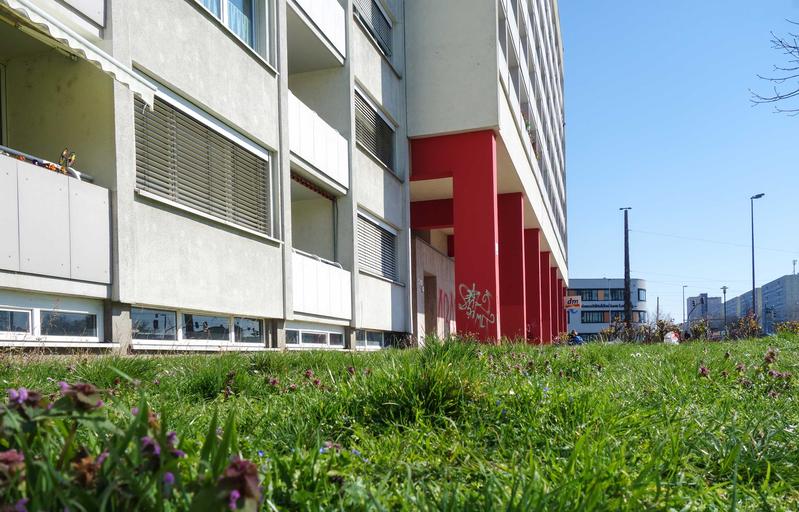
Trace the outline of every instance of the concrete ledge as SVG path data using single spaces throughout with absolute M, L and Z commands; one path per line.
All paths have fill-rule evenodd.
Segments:
M 100 299 L 108 298 L 110 294 L 110 285 L 71 280 L 14 272 L 0 271 L 0 288 L 4 288 L 27 292 L 31 292 L 84 297 Z

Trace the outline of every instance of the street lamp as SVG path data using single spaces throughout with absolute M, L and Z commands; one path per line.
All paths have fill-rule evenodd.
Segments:
M 760 193 L 750 197 L 750 210 L 751 230 L 752 252 L 752 303 L 753 313 L 756 319 L 757 317 L 755 275 L 755 262 L 754 227 L 754 210 L 753 208 L 754 200 L 764 197 L 765 193 Z
M 721 289 L 723 292 L 723 329 L 722 329 L 726 337 L 727 322 L 726 305 L 726 295 L 728 288 L 725 284 L 725 286 L 721 287 Z
M 688 285 L 683 285 L 682 288 L 682 292 L 683 320 L 683 327 L 686 331 L 687 333 L 686 316 L 686 309 L 685 290 L 687 286 Z

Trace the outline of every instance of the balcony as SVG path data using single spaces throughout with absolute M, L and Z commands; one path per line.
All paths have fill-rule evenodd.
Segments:
M 351 275 L 349 271 L 343 269 L 337 264 L 295 249 L 293 253 L 292 270 L 294 310 L 297 313 L 348 320 L 351 318 Z
M 0 269 L 10 271 L 107 284 L 111 283 L 110 262 L 110 225 L 109 194 L 107 189 L 77 179 L 6 155 L 0 155 L 0 241 Z
M 337 0 L 290 0 L 288 4 L 287 17 L 287 33 L 289 73 L 298 73 L 342 66 L 346 57 L 345 10 Z
M 289 144 L 291 153 L 299 159 L 300 163 L 310 167 L 315 171 L 323 174 L 322 178 L 332 180 L 337 187 L 343 187 L 344 191 L 349 188 L 348 144 L 346 139 L 337 131 L 329 125 L 317 114 L 289 91 Z

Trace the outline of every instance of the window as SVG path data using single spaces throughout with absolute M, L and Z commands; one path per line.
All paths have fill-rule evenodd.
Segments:
M 30 321 L 31 315 L 29 311 L 4 310 L 0 310 L 0 332 L 27 333 L 31 333 L 31 323 Z
M 41 336 L 64 336 L 87 337 L 97 337 L 97 319 L 96 315 L 85 313 L 78 313 L 48 310 L 44 310 L 40 312 Z
M 646 289 L 640 289 L 639 287 L 638 292 L 638 301 L 645 302 L 646 300 Z
M 607 312 L 599 311 L 582 311 L 581 314 L 581 322 L 585 324 L 598 323 L 607 323 L 606 316 Z
M 152 309 L 136 308 L 131 308 L 132 334 L 132 338 L 139 340 L 177 340 L 177 314 L 173 311 L 165 311 Z
M 339 332 L 329 332 L 315 328 L 306 329 L 288 329 L 285 331 L 286 335 L 286 344 L 293 347 L 304 346 L 311 348 L 324 348 L 328 347 L 339 348 L 344 348 L 344 335 Z
M 234 326 L 235 342 L 253 343 L 260 343 L 264 342 L 264 338 L 263 321 L 258 319 L 242 318 L 238 317 L 234 319 Z
M 184 313 L 183 339 L 188 340 L 199 340 L 230 341 L 230 336 L 229 317 Z
M 256 30 L 254 0 L 200 0 L 200 3 L 225 25 L 228 29 L 251 48 L 256 48 L 256 43 L 255 34 Z
M 645 311 L 633 311 L 633 320 L 632 318 L 633 323 L 642 323 L 642 324 L 647 322 L 647 312 Z
M 272 237 L 272 188 L 270 163 L 228 139 L 186 114 L 178 110 L 160 98 L 156 98 L 152 112 L 137 97 L 135 113 L 136 167 L 136 184 L 138 189 L 155 194 L 203 213 Z
M 620 289 L 616 288 L 618 289 L 611 289 L 610 292 L 611 296 L 610 300 L 615 301 L 624 301 L 624 289 Z
M 383 227 L 359 214 L 358 219 L 358 260 L 362 269 L 390 280 L 397 280 L 398 276 L 397 269 L 397 236 Z
M 384 334 L 382 331 L 362 330 L 356 330 L 356 343 L 358 347 L 369 348 L 380 348 L 384 346 Z
M 360 93 L 356 92 L 354 96 L 356 128 L 356 141 L 381 162 L 393 170 L 394 156 L 394 130 L 378 112 Z
M 392 53 L 392 28 L 391 24 L 382 8 L 376 3 L 380 0 L 354 0 L 353 5 L 356 14 L 386 56 L 390 57 Z

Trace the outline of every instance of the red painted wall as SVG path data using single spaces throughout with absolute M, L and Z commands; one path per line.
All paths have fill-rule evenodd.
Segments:
M 498 201 L 500 287 L 502 300 L 500 310 L 502 320 L 501 329 L 501 335 L 505 338 L 513 340 L 526 339 L 526 303 L 525 286 L 526 282 L 524 228 L 524 197 L 522 193 L 499 194 Z
M 525 244 L 525 280 L 527 335 L 528 341 L 536 341 L 540 342 L 542 333 L 541 324 L 542 320 L 541 305 L 541 275 L 540 246 L 540 236 L 539 229 L 526 229 L 524 234 Z

